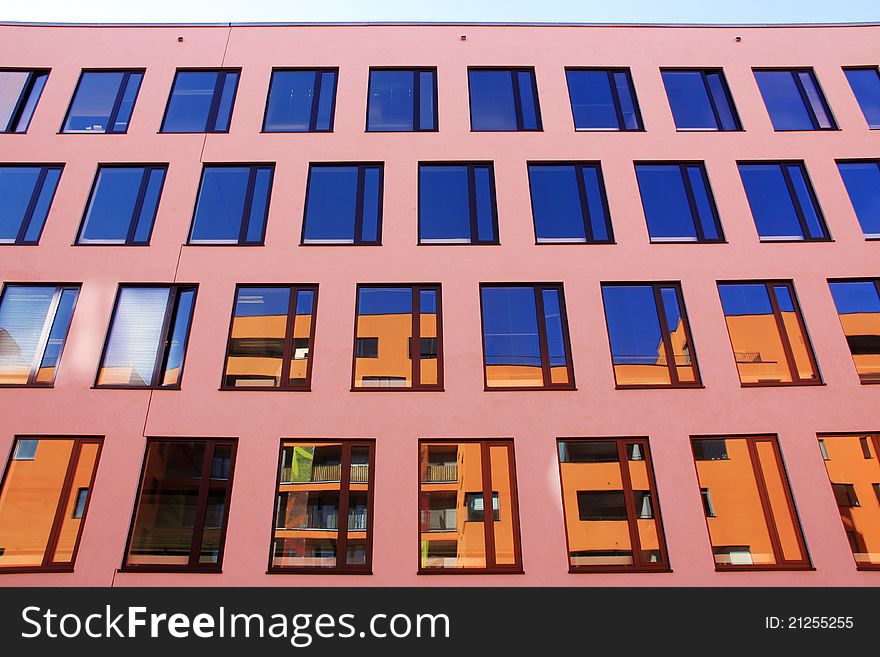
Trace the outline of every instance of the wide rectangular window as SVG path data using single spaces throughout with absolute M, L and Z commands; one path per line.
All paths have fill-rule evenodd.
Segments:
M 436 69 L 371 69 L 369 81 L 367 119 L 367 131 L 387 132 L 402 131 L 437 131 L 437 96 Z
M 419 481 L 420 573 L 455 572 L 522 572 L 522 565 L 513 445 L 512 440 L 470 440 L 448 441 L 420 440 L 419 445 Z M 484 509 L 493 509 L 493 513 L 485 513 Z
M 880 279 L 872 280 L 833 280 L 828 282 L 844 333 L 858 374 L 862 383 L 880 383 Z
M 844 72 L 859 105 L 868 124 L 871 129 L 880 129 L 880 68 L 875 66 L 860 68 L 845 68 Z
M 576 130 L 618 130 L 623 131 L 642 130 L 643 126 L 635 91 L 629 69 L 573 69 L 566 69 L 566 76 L 573 117 Z
M 246 286 L 239 285 L 236 292 L 222 387 L 229 389 L 276 389 L 309 390 L 311 376 L 317 294 L 318 290 L 315 285 L 295 286 L 280 285 Z
M 472 131 L 538 131 L 542 129 L 539 105 L 534 70 L 530 68 L 516 69 L 480 69 L 470 68 L 468 72 L 470 103 L 471 127 Z
M 317 441 L 286 439 L 281 442 L 269 572 L 370 573 L 372 560 L 372 544 L 374 445 L 372 441 L 345 440 L 341 441 Z
M 667 69 L 662 71 L 662 77 L 677 129 L 682 130 L 731 131 L 741 130 L 740 122 L 722 69 L 679 70 Z
M 119 288 L 95 386 L 134 388 L 179 388 L 195 301 L 196 287 L 183 285 L 165 286 L 123 286 Z
M 381 232 L 383 197 L 383 164 L 311 164 L 308 177 L 302 236 L 302 244 L 347 245 L 381 245 Z
M 528 165 L 531 200 L 537 243 L 613 243 L 613 236 L 604 183 L 599 163 L 533 163 Z
M 791 282 L 749 282 L 745 283 L 719 283 L 718 288 L 738 372 L 742 385 L 819 384 L 821 380 L 813 352 Z
M 700 386 L 700 379 L 680 286 L 676 283 L 626 284 L 606 284 L 601 285 L 615 377 L 617 387 L 672 386 Z
M 61 131 L 67 133 L 127 133 L 129 124 L 143 76 L 143 71 L 113 70 L 115 71 L 83 71 L 78 83 Z
M 487 389 L 573 389 L 574 381 L 562 284 L 515 285 L 501 284 L 483 284 L 481 288 L 481 298 L 484 364 L 484 382 Z
M 358 286 L 355 334 L 355 346 L 352 389 L 442 389 L 441 321 L 440 316 L 440 287 L 436 285 L 398 286 Z
M 22 133 L 26 132 L 48 77 L 49 70 L 0 70 L 0 133 Z
M 165 165 L 132 166 L 124 165 L 101 165 L 98 169 L 82 221 L 76 243 L 81 245 L 94 244 L 145 245 L 149 243 L 167 170 Z
M 478 163 L 444 164 L 422 163 L 419 167 L 419 244 L 498 244 L 498 226 L 493 167 L 491 163 Z
M 263 125 L 263 132 L 327 132 L 333 130 L 337 74 L 337 69 L 275 69 L 272 73 Z
M 162 439 L 150 438 L 147 442 L 145 461 L 123 565 L 123 570 L 162 571 L 198 571 L 217 572 L 221 571 L 237 446 L 235 439 Z
M 638 183 L 651 242 L 724 242 L 724 237 L 709 180 L 703 163 L 640 163 L 635 166 Z
M 728 458 L 705 460 L 699 457 L 699 445 L 705 438 L 692 439 L 696 469 L 707 518 L 708 531 L 717 570 L 758 569 L 808 569 L 810 564 L 777 441 L 776 436 L 738 436 L 707 439 L 712 441 L 723 440 Z
M 559 440 L 558 446 L 569 563 L 572 572 L 630 571 L 666 571 L 669 567 L 648 442 L 645 438 Z
M 754 74 L 775 131 L 800 130 L 831 130 L 837 127 L 812 68 L 801 69 L 755 70 Z
M 205 165 L 202 174 L 188 244 L 218 244 L 263 245 L 274 173 L 274 165 L 224 165 Z
M 859 569 L 880 569 L 880 482 L 880 433 L 867 434 L 835 434 L 819 436 L 824 456 L 824 460 L 848 541 Z
M 839 161 L 837 165 L 865 237 L 869 239 L 880 239 L 880 160 L 866 160 L 864 161 Z
M 5 285 L 0 301 L 0 386 L 51 386 L 54 382 L 72 318 L 80 286 Z
M 737 164 L 759 235 L 762 241 L 821 241 L 830 239 L 827 227 L 803 162 L 754 162 Z
M 0 172 L 0 244 L 22 244 L 34 245 L 38 243 L 62 172 L 62 165 L 2 165 Z
M 236 70 L 178 70 L 175 76 L 160 132 L 171 133 L 229 132 L 230 125 L 240 72 Z
M 53 571 L 72 571 L 87 510 L 102 443 L 101 438 L 55 437 L 28 437 L 16 438 L 0 489 L 0 572 Z

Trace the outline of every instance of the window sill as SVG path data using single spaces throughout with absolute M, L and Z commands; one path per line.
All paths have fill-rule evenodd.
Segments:
M 669 384 L 634 384 L 630 385 L 620 384 L 615 384 L 615 390 L 655 390 L 672 389 L 677 390 L 686 389 L 692 389 L 696 390 L 705 389 L 705 385 L 701 384 L 681 384 L 677 385 Z
M 830 238 L 825 238 L 813 239 L 789 237 L 779 238 L 765 238 L 759 236 L 759 242 L 763 244 L 782 243 L 831 243 L 835 241 Z
M 757 572 L 780 571 L 800 571 L 804 572 L 809 571 L 813 572 L 817 569 L 810 565 L 805 564 L 791 565 L 784 565 L 777 564 L 773 565 L 753 565 L 731 566 L 722 566 L 716 565 L 715 572 Z
M 596 574 L 611 573 L 615 574 L 628 573 L 640 574 L 651 573 L 672 573 L 673 571 L 670 567 L 658 568 L 642 568 L 619 566 L 621 567 L 612 566 L 607 567 L 569 567 L 568 574 Z
M 445 392 L 444 387 L 429 387 L 425 386 L 415 387 L 411 386 L 407 387 L 380 387 L 354 387 L 350 388 L 350 392 L 361 393 L 370 393 L 377 392 L 381 393 L 392 392 Z
M 521 575 L 525 574 L 523 569 L 512 568 L 508 569 L 494 568 L 496 569 L 476 568 L 445 569 L 441 568 L 434 569 L 419 569 L 417 572 L 418 575 L 508 575 Z
M 74 568 L 71 564 L 70 566 L 46 567 L 24 567 L 4 567 L 0 568 L 0 576 L 7 574 L 31 574 L 44 573 L 49 574 L 74 573 Z
M 857 564 L 856 568 L 858 572 L 859 571 L 865 571 L 867 572 L 872 571 L 876 571 L 874 572 L 880 571 L 880 564 Z
M 373 575 L 372 570 L 348 570 L 336 568 L 327 568 L 323 569 L 318 567 L 310 568 L 287 568 L 279 567 L 277 568 L 270 568 L 266 570 L 266 575 L 336 575 L 369 576 Z
M 0 389 L 52 389 L 54 386 L 54 382 L 50 384 L 0 384 Z M 2 568 L 0 568 L 0 572 L 2 572 Z
M 520 387 L 490 387 L 484 385 L 484 392 L 496 392 L 539 391 L 562 392 L 577 392 L 577 386 L 564 386 L 548 387 L 544 386 Z
M 676 127 L 676 132 L 687 133 L 742 133 L 746 132 L 743 128 L 739 128 L 731 130 L 727 130 L 716 128 L 682 128 Z
M 814 382 L 806 381 L 800 382 L 769 382 L 747 383 L 741 383 L 741 388 L 755 388 L 778 387 L 784 388 L 787 387 L 817 387 L 827 385 L 822 381 L 816 381 Z
M 575 127 L 575 132 L 582 132 L 593 133 L 597 132 L 620 133 L 644 133 L 646 132 L 645 128 L 631 129 L 614 128 L 592 127 L 583 128 Z
M 235 392 L 239 391 L 246 392 L 311 392 L 310 386 L 306 387 L 285 387 L 267 386 L 263 387 L 257 386 L 248 386 L 234 387 L 220 386 L 217 391 L 226 392 Z
M 649 238 L 650 244 L 655 245 L 672 244 L 676 245 L 685 244 L 728 244 L 727 240 L 705 240 L 681 238 L 660 238 L 662 239 Z
M 143 386 L 121 385 L 95 385 L 91 386 L 91 390 L 102 390 L 106 389 L 111 390 L 124 390 L 147 391 L 159 391 L 163 390 L 174 391 L 178 391 L 181 389 L 181 385 L 171 386 Z
M 116 570 L 120 573 L 143 573 L 156 574 L 160 573 L 171 574 L 222 574 L 222 568 L 204 568 L 182 567 L 173 568 L 171 567 L 140 567 L 124 566 Z
M 588 245 L 592 246 L 599 245 L 616 245 L 616 241 L 598 241 L 576 240 L 561 239 L 559 240 L 542 240 L 536 239 L 535 245 L 539 246 L 554 245 Z

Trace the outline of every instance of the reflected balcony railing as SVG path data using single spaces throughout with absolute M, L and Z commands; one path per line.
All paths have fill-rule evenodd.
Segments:
M 318 517 L 308 518 L 303 526 L 276 526 L 276 531 L 336 531 L 339 529 L 338 524 L 338 517 L 334 515 L 323 518 Z M 366 512 L 359 512 L 354 514 L 350 514 L 348 518 L 348 531 L 367 531 L 367 516 Z
M 426 466 L 426 470 L 422 480 L 425 483 L 448 483 L 458 481 L 457 472 L 457 463 L 451 464 L 430 464 Z
M 613 359 L 614 365 L 653 365 L 668 366 L 668 361 L 665 354 L 659 354 L 655 352 L 650 353 L 636 354 L 614 354 Z M 690 354 L 674 354 L 674 364 L 677 366 L 688 366 L 692 364 L 692 360 Z
M 341 481 L 342 466 L 340 464 L 326 465 L 317 464 L 312 466 L 311 471 L 304 476 L 300 476 L 292 467 L 282 467 L 281 478 L 281 484 L 300 483 L 332 483 Z M 365 464 L 352 464 L 350 472 L 350 482 L 367 484 L 369 480 L 369 466 Z

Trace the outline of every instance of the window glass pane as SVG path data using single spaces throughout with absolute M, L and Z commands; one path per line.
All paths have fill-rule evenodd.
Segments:
M 123 132 L 127 131 L 142 78 L 142 73 L 137 72 L 133 72 L 128 75 L 128 80 L 123 91 L 118 110 L 113 121 L 112 132 Z
M 85 217 L 79 243 L 126 243 L 145 172 L 143 167 L 100 167 L 98 172 L 94 189 Z
M 817 239 L 827 239 L 827 232 L 818 206 L 813 197 L 812 189 L 803 166 L 799 165 L 786 165 L 799 206 L 804 216 L 810 238 Z
M 369 121 L 368 130 L 385 131 L 411 131 L 415 128 L 414 124 L 415 92 L 415 72 L 408 70 L 371 70 L 370 75 L 370 93 L 368 109 Z
M 387 387 L 412 387 L 411 339 L 413 326 L 412 308 L 413 290 L 408 287 L 371 288 L 365 287 L 358 290 L 357 332 L 356 339 L 374 338 L 377 343 L 376 355 L 361 357 L 356 354 L 354 368 L 354 388 Z
M 229 130 L 233 106 L 238 80 L 238 72 L 225 72 L 223 76 L 223 81 L 220 99 L 218 105 L 217 115 L 213 126 L 209 125 L 207 129 L 210 131 L 217 131 L 221 132 Z
M 806 96 L 820 129 L 829 129 L 834 127 L 833 122 L 828 111 L 821 93 L 818 87 L 814 74 L 810 71 L 800 71 L 797 74 L 802 85 Z
M 318 103 L 318 113 L 316 123 L 316 130 L 321 131 L 332 131 L 333 114 L 335 103 L 336 81 L 336 72 L 332 71 L 326 71 L 321 73 L 321 91 Z
M 662 76 L 677 129 L 699 129 L 716 130 L 720 128 L 716 119 L 704 80 L 704 75 L 702 71 L 663 71 Z
M 190 242 L 238 243 L 240 238 L 248 184 L 252 168 L 244 166 L 205 166 L 194 216 Z
M 868 69 L 845 69 L 845 74 L 862 111 L 869 126 L 875 129 L 880 128 L 880 69 L 876 68 Z
M 99 451 L 99 444 L 95 442 L 83 442 L 81 446 L 80 453 L 73 471 L 73 476 L 67 488 L 67 500 L 59 510 L 63 513 L 61 523 L 58 529 L 57 542 L 52 553 L 52 563 L 72 564 L 76 548 L 82 528 L 90 486 L 94 473 Z
M 813 130 L 814 126 L 811 114 L 805 105 L 792 71 L 755 71 L 755 77 L 775 130 Z
M 58 304 L 39 367 L 34 378 L 36 383 L 51 384 L 54 380 L 74 310 L 75 305 L 78 295 L 78 290 L 69 288 L 61 292 Z
M 592 166 L 585 166 L 581 169 L 585 187 L 589 215 L 594 242 L 611 241 L 610 226 L 610 219 L 607 212 L 604 185 L 601 178 L 599 165 Z
M 269 197 L 273 174 L 273 169 L 269 167 L 257 167 L 253 177 L 254 181 L 253 194 L 248 214 L 248 225 L 245 237 L 247 243 L 257 244 L 263 241 L 265 226 L 269 205 Z
M 785 332 L 789 342 L 797 374 L 801 380 L 816 380 L 818 377 L 811 360 L 811 349 L 801 325 L 801 319 L 794 303 L 792 295 L 788 286 L 773 286 Z
M 694 241 L 698 240 L 693 216 L 679 165 L 664 165 L 638 165 L 636 169 L 639 187 L 651 239 L 655 241 Z
M 419 126 L 421 130 L 437 130 L 437 124 L 435 114 L 435 73 L 432 71 L 422 71 L 418 73 L 420 81 L 419 84 Z
M 725 80 L 723 74 L 720 72 L 711 72 L 706 74 L 706 80 L 711 93 L 715 108 L 718 113 L 721 124 L 720 129 L 725 130 L 740 130 L 730 94 Z
M 477 230 L 477 240 L 481 242 L 491 242 L 496 240 L 495 232 L 491 172 L 490 167 L 480 166 L 473 167 Z
M 111 117 L 121 85 L 125 76 L 125 71 L 116 72 L 87 72 L 83 73 L 71 104 L 63 130 L 65 132 L 95 132 L 102 133 L 108 130 Z
M 305 217 L 304 243 L 328 243 L 351 244 L 355 243 L 355 223 L 357 208 L 357 196 L 358 166 L 314 166 L 310 169 Z
M 194 307 L 195 289 L 186 289 L 178 291 L 177 307 L 175 311 L 170 332 L 170 338 L 166 345 L 167 355 L 161 385 L 166 386 L 179 385 L 185 353 L 186 344 Z
M 602 288 L 616 383 L 620 385 L 668 385 L 672 383 L 671 376 L 656 306 L 654 289 L 650 286 L 622 285 L 607 285 Z
M 0 307 L 0 383 L 24 385 L 28 383 L 37 359 L 41 357 L 44 346 L 42 336 L 56 292 L 55 286 L 29 286 L 7 285 L 4 290 Z
M 419 363 L 420 377 L 419 381 L 421 385 L 435 385 L 439 384 L 439 317 L 438 292 L 432 289 L 421 289 L 419 293 L 419 303 L 420 315 L 419 320 L 420 342 L 420 358 Z
M 543 289 L 542 293 L 545 327 L 547 337 L 550 372 L 550 382 L 554 384 L 570 384 L 567 365 L 567 357 L 559 289 Z
M 640 130 L 642 126 L 636 99 L 632 87 L 632 83 L 629 72 L 618 71 L 613 74 L 614 82 L 614 87 L 617 93 L 624 121 L 624 129 L 631 130 Z
M 27 130 L 32 117 L 48 77 L 48 73 L 38 73 L 35 77 L 31 91 L 24 103 L 17 124 L 14 128 L 15 132 L 21 133 Z
M 491 445 L 489 449 L 493 512 L 493 518 L 492 527 L 496 565 L 514 566 L 517 562 L 517 537 L 514 525 L 515 517 L 513 511 L 515 502 L 514 497 L 513 484 L 511 480 L 510 455 L 511 448 L 505 445 Z
M 0 168 L 0 218 L 0 243 L 14 243 L 26 221 L 30 218 L 28 210 L 36 188 L 42 169 L 41 167 L 18 166 L 5 166 Z M 52 184 L 47 191 L 50 199 L 55 188 Z M 43 221 L 38 221 L 41 228 Z
M 31 75 L 31 71 L 0 71 L 0 132 L 13 131 L 13 117 L 20 105 L 23 93 Z
M 229 386 L 263 386 L 274 387 L 280 385 L 283 360 L 285 337 L 287 333 L 288 313 L 290 302 L 290 288 L 269 288 L 241 287 L 238 291 L 234 313 L 224 385 Z
M 609 83 L 609 73 L 604 70 L 568 70 L 566 74 L 574 119 L 576 129 L 621 129 L 615 107 L 612 89 Z
M 304 386 L 308 384 L 309 366 L 311 355 L 311 342 L 313 327 L 314 304 L 315 290 L 301 289 L 297 293 L 293 334 L 292 356 L 288 384 L 295 386 Z
M 788 503 L 788 485 L 780 466 L 778 462 L 777 447 L 774 442 L 764 440 L 754 442 L 757 459 L 763 478 L 763 483 L 766 489 L 767 500 L 772 511 L 772 515 L 779 540 L 782 560 L 787 561 L 799 561 L 805 559 L 800 544 L 800 531 L 793 510 Z
M 419 234 L 421 242 L 471 242 L 471 231 L 468 174 L 467 166 L 421 165 L 419 171 L 420 178 L 419 191 Z
M 380 213 L 381 209 L 381 168 L 372 166 L 362 168 L 364 190 L 363 195 L 363 209 L 362 230 L 360 238 L 361 242 L 377 242 L 379 238 Z
M 853 358 L 856 369 L 862 382 L 880 381 L 880 296 L 876 281 L 840 281 L 828 283 L 832 294 L 843 330 Z
M 316 77 L 322 73 L 310 70 L 273 71 L 264 125 L 264 131 L 277 131 L 308 132 L 310 128 L 314 104 L 315 84 Z M 329 124 L 329 115 L 324 117 L 324 125 Z M 332 95 L 332 86 L 325 93 Z M 319 128 L 326 130 L 327 126 Z
M 174 83 L 162 127 L 162 132 L 203 132 L 208 129 L 207 124 L 219 73 L 215 71 L 179 71 L 175 78 Z
M 740 172 L 758 232 L 760 237 L 772 239 L 804 239 L 804 233 L 791 195 L 783 173 L 782 166 L 778 164 L 739 164 Z
M 487 387 L 543 387 L 542 362 L 535 302 L 535 290 L 531 287 L 483 287 L 482 292 L 482 307 L 486 381 Z
M 35 203 L 22 243 L 37 243 L 39 239 L 51 205 L 61 172 L 61 167 L 46 168 L 46 174 L 45 179 Z
M 672 361 L 680 383 L 692 383 L 697 381 L 696 365 L 692 357 L 692 348 L 689 342 L 687 323 L 679 299 L 679 292 L 676 288 L 668 287 L 661 287 L 660 294 L 664 311 L 668 333 L 669 345 L 672 352 Z
M 508 70 L 469 70 L 470 103 L 471 111 L 471 125 L 473 131 L 514 131 L 518 129 L 513 85 L 512 72 Z
M 529 165 L 529 180 L 537 241 L 545 242 L 587 241 L 578 183 L 576 167 L 570 165 Z
M 540 128 L 539 123 L 536 95 L 536 90 L 534 89 L 533 76 L 530 71 L 521 71 L 517 73 L 518 90 L 520 95 L 520 99 L 522 116 L 522 126 L 524 130 L 534 130 Z
M 880 162 L 838 162 L 838 167 L 849 196 L 865 237 L 880 237 Z
M 687 171 L 700 223 L 705 239 L 710 240 L 719 239 L 714 207 L 703 166 L 689 165 Z
M 160 196 L 165 176 L 165 167 L 161 168 L 153 168 L 148 174 L 148 180 L 140 212 L 136 220 L 136 226 L 134 236 L 134 243 L 147 244 L 150 238 L 154 221 L 157 213 Z

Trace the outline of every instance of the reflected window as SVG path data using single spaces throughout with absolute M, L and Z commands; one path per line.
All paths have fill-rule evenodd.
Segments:
M 0 385 L 50 386 L 54 383 L 79 292 L 79 286 L 6 285 L 0 298 Z
M 196 286 L 120 286 L 95 386 L 134 388 L 179 388 L 196 296 Z
M 455 569 L 460 572 L 522 572 L 517 499 L 512 440 L 483 440 L 437 441 L 422 440 L 419 444 L 419 479 L 420 573 Z
M 263 245 L 275 165 L 224 165 L 204 165 L 188 244 L 218 244 Z
M 528 165 L 529 180 L 536 241 L 540 243 L 613 243 L 613 236 L 604 183 L 600 163 L 579 163 L 573 164 L 537 163 Z
M 102 443 L 100 438 L 28 438 L 16 438 L 0 492 L 0 572 L 31 571 L 72 571 L 78 547 Z
M 636 174 L 651 242 L 723 242 L 724 238 L 717 210 L 705 168 L 702 163 L 636 163 Z
M 327 132 L 333 130 L 337 74 L 337 69 L 275 69 L 272 74 L 263 126 L 263 132 Z
M 472 69 L 468 70 L 470 101 L 471 131 L 538 131 L 542 129 L 534 69 Z
M 281 445 L 271 553 L 270 572 L 370 572 L 372 548 L 372 504 L 374 443 L 370 441 L 304 441 L 285 439 Z
M 755 70 L 754 74 L 775 131 L 800 130 L 832 130 L 837 128 L 812 68 L 798 69 Z
M 638 571 L 668 570 L 668 561 L 656 493 L 652 463 L 647 439 L 606 439 L 560 440 L 558 446 L 564 512 L 571 572 L 590 572 L 614 570 Z
M 562 285 L 481 285 L 485 387 L 491 389 L 499 388 L 516 389 L 570 389 L 574 387 L 574 379 Z
M 49 70 L 27 70 L 23 69 L 11 70 L 0 70 L 0 133 L 26 133 L 49 74 Z
M 880 280 L 835 280 L 828 283 L 856 369 L 862 383 L 880 383 Z
M 629 69 L 566 69 L 566 76 L 574 122 L 576 130 L 611 130 L 630 131 L 643 129 L 639 107 Z
M 872 239 L 880 239 L 880 160 L 867 161 L 839 161 L 837 165 L 865 238 Z
M 844 72 L 847 79 L 868 125 L 872 129 L 880 129 L 880 68 L 876 67 L 852 68 L 845 68 Z
M 232 113 L 240 72 L 236 70 L 178 70 L 175 76 L 160 132 L 167 133 L 229 132 Z
M 419 164 L 419 244 L 498 244 L 498 229 L 493 167 L 491 163 L 453 164 Z
M 814 355 L 794 292 L 793 284 L 789 282 L 757 282 L 753 283 L 723 283 L 718 286 L 729 335 L 741 383 L 747 385 L 816 384 L 821 382 Z
M 739 119 L 722 69 L 678 70 L 662 70 L 662 77 L 677 130 L 732 131 L 741 130 Z
M 371 69 L 369 81 L 367 119 L 367 131 L 389 132 L 400 131 L 437 131 L 437 98 L 436 69 Z
M 237 289 L 222 387 L 230 389 L 290 389 L 309 390 L 312 360 L 311 356 L 314 339 L 317 286 L 270 286 L 239 286 Z
M 383 185 L 383 166 L 379 164 L 311 164 L 308 177 L 302 238 L 302 244 L 349 245 L 381 245 L 381 236 Z
M 616 383 L 618 387 L 635 386 L 699 386 L 700 379 L 680 286 L 676 284 L 602 284 L 602 291 Z
M 76 242 L 81 245 L 92 244 L 147 245 L 150 239 L 168 166 L 132 166 L 100 165 L 96 175 Z
M 715 564 L 718 570 L 767 568 L 786 569 L 808 569 L 810 564 L 776 436 L 749 436 L 745 437 L 724 437 L 728 458 L 707 460 L 697 457 L 703 438 L 692 439 L 697 472 Z
M 217 572 L 221 570 L 237 444 L 236 440 L 216 439 L 159 439 L 149 438 L 147 444 L 144 469 L 135 506 L 135 512 L 123 566 L 123 570 L 168 571 L 200 571 Z
M 427 286 L 372 286 L 359 286 L 357 296 L 353 389 L 442 389 L 441 319 L 440 314 L 440 287 L 435 285 Z
M 79 80 L 62 128 L 63 133 L 126 133 L 143 76 L 143 71 L 117 71 L 83 71 Z
M 34 245 L 38 243 L 62 172 L 62 166 L 50 165 L 2 165 L 0 172 L 0 244 L 20 244 Z

